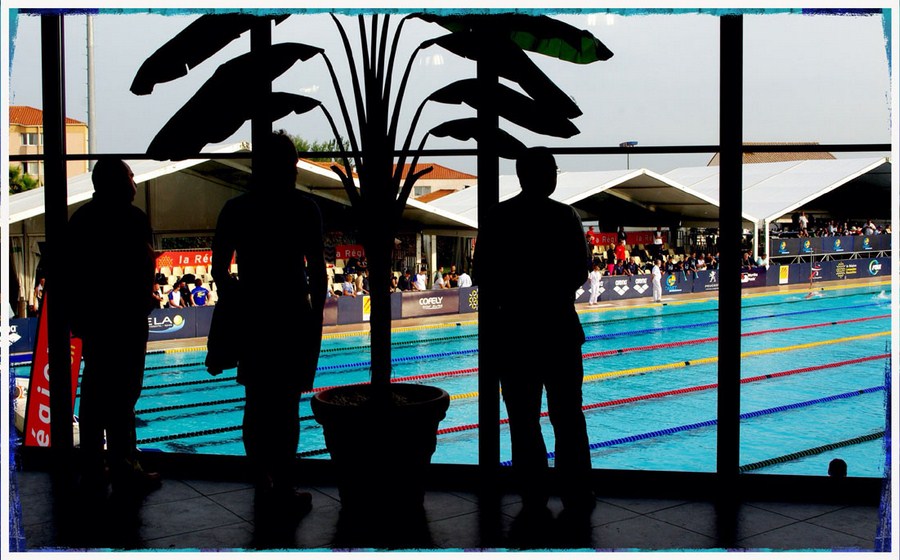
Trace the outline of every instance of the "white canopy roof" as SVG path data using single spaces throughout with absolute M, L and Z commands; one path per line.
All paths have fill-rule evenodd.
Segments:
M 665 212 L 692 220 L 714 221 L 718 219 L 719 192 L 719 168 L 715 166 L 677 168 L 664 174 L 658 174 L 647 169 L 560 173 L 553 199 L 576 206 L 602 192 L 652 212 Z M 794 161 L 743 165 L 742 214 L 745 220 L 759 224 L 774 220 L 854 180 L 886 188 L 891 184 L 891 161 L 886 157 Z M 403 217 L 434 231 L 455 229 L 477 230 L 477 185 L 425 203 L 410 198 Z M 242 186 L 249 182 L 250 160 L 245 158 L 229 159 L 196 159 L 177 162 L 129 161 L 138 184 L 181 171 L 233 186 Z M 303 160 L 298 165 L 298 188 L 316 195 L 349 206 L 349 199 L 334 172 Z M 44 213 L 44 187 L 9 196 L 9 222 L 13 223 Z M 68 180 L 68 200 L 71 205 L 91 198 L 93 188 L 89 173 Z M 516 176 L 500 176 L 500 201 L 510 198 L 521 190 Z M 208 150 L 214 153 L 231 153 L 249 150 L 249 143 L 243 142 Z
M 170 161 L 136 160 L 127 162 L 133 171 L 135 183 L 139 185 L 146 182 L 178 173 L 196 176 L 233 187 L 246 188 L 250 180 L 251 164 L 249 158 L 219 159 L 192 159 L 175 162 Z M 351 204 L 344 187 L 333 171 L 302 159 L 298 164 L 297 188 L 313 195 L 345 205 Z M 403 214 L 404 219 L 426 224 L 433 227 L 470 229 L 476 227 L 473 223 L 426 203 L 409 199 Z M 44 199 L 46 186 L 9 196 L 9 223 L 14 223 L 43 214 L 45 210 Z M 68 179 L 68 206 L 90 199 L 94 193 L 90 172 Z M 208 148 L 207 153 L 224 154 L 249 151 L 251 147 L 247 141 Z
M 756 223 L 773 221 L 850 182 L 865 175 L 867 182 L 883 186 L 890 186 L 891 159 L 884 157 L 872 158 L 849 158 L 794 161 L 770 163 L 746 164 L 742 166 L 742 207 L 745 218 Z M 706 196 L 718 206 L 719 194 L 719 167 L 693 167 L 676 169 L 664 174 L 668 179 Z

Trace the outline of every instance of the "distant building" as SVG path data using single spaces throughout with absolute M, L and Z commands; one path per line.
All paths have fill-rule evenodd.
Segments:
M 468 187 L 477 183 L 477 176 L 455 170 L 435 163 L 420 163 L 416 167 L 417 171 L 430 167 L 434 169 L 418 179 L 411 194 L 412 198 L 425 202 L 433 200 Z M 404 178 L 409 171 L 409 164 L 404 167 Z
M 10 105 L 9 110 L 9 155 L 20 155 L 43 154 L 44 138 L 43 115 L 42 111 L 33 107 Z M 88 152 L 88 128 L 85 123 L 66 117 L 66 151 L 71 154 L 83 154 Z M 41 187 L 44 183 L 44 166 L 41 160 L 10 162 L 10 166 L 19 165 L 24 173 L 36 179 Z M 71 161 L 67 163 L 67 178 L 88 172 L 88 161 Z
M 836 159 L 830 152 L 820 151 L 799 151 L 795 152 L 743 152 L 742 164 L 769 163 L 789 161 L 814 160 L 831 160 Z M 818 142 L 745 142 L 742 146 L 749 147 L 756 145 L 801 146 L 805 147 L 818 145 Z M 709 162 L 707 166 L 719 166 L 720 153 L 716 153 Z

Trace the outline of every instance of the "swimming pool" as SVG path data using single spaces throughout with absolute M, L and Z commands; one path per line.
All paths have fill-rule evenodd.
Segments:
M 746 472 L 823 475 L 831 458 L 840 457 L 849 463 L 849 476 L 881 477 L 884 473 L 885 373 L 890 335 L 890 287 L 881 286 L 826 290 L 806 299 L 806 292 L 744 297 L 742 314 L 741 465 Z M 580 314 L 587 338 L 583 349 L 585 370 L 584 401 L 594 468 L 714 472 L 716 459 L 717 300 L 670 301 L 667 305 L 592 308 Z M 162 451 L 213 454 L 244 454 L 240 431 L 243 389 L 234 382 L 234 369 L 212 378 L 203 367 L 204 349 L 148 353 L 143 394 L 137 405 L 139 446 Z M 439 429 L 435 463 L 475 464 L 477 460 L 477 321 L 394 330 L 393 338 L 394 379 L 441 386 L 451 394 L 451 405 Z M 368 337 L 364 332 L 325 336 L 315 389 L 368 380 Z M 307 394 L 301 402 L 301 455 L 311 458 L 327 458 L 321 427 L 313 420 Z M 510 459 L 505 410 L 501 409 L 501 461 Z M 544 418 L 545 437 L 552 451 L 552 427 Z

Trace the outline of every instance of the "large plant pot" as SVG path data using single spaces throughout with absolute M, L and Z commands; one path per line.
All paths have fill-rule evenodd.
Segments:
M 325 441 L 338 476 L 338 487 L 343 508 L 363 510 L 375 507 L 386 513 L 394 508 L 411 509 L 421 508 L 423 503 L 426 471 L 435 450 L 437 429 L 449 406 L 449 394 L 441 388 L 412 384 L 392 384 L 383 388 L 365 384 L 328 388 L 316 394 L 310 402 L 316 421 L 323 426 Z

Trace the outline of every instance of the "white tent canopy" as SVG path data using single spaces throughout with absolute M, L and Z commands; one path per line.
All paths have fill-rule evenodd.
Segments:
M 662 175 L 645 169 L 560 173 L 553 198 L 576 207 L 602 192 L 653 213 L 659 212 L 682 217 L 685 221 L 714 222 L 718 220 L 719 192 L 719 168 L 714 166 L 675 169 Z M 887 157 L 794 161 L 743 165 L 742 214 L 745 220 L 756 227 L 768 230 L 765 225 L 854 180 L 888 188 L 890 184 L 891 162 Z M 130 161 L 137 184 L 178 173 L 200 176 L 205 180 L 240 188 L 249 182 L 250 159 L 195 159 L 178 162 Z M 409 199 L 403 217 L 433 231 L 450 230 L 477 231 L 477 185 L 426 203 Z M 298 165 L 298 189 L 348 206 L 349 200 L 343 186 L 332 170 L 302 160 Z M 9 196 L 9 222 L 14 223 L 44 213 L 44 188 Z M 70 205 L 87 200 L 93 191 L 89 173 L 68 180 L 68 199 Z M 520 191 L 517 176 L 500 176 L 500 201 L 512 197 Z M 239 143 L 213 149 L 209 152 L 225 154 L 249 150 L 249 143 Z
M 154 180 L 181 174 L 238 189 L 246 188 L 250 181 L 251 163 L 249 158 L 218 158 L 214 159 L 190 159 L 177 162 L 145 160 L 128 161 L 137 185 L 148 184 Z M 344 188 L 334 171 L 302 159 L 298 164 L 297 188 L 318 197 L 349 206 L 350 201 Z M 474 229 L 475 225 L 470 221 L 423 202 L 409 199 L 403 214 L 405 219 L 432 227 Z M 9 223 L 13 224 L 43 214 L 45 210 L 44 202 L 45 186 L 9 196 Z M 68 206 L 89 200 L 94 192 L 90 173 L 68 178 Z M 216 154 L 225 154 L 250 151 L 251 147 L 247 141 L 210 148 L 206 152 Z

